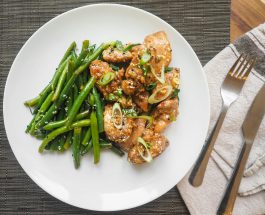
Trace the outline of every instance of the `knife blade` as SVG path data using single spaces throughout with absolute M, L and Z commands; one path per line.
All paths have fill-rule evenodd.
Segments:
M 232 214 L 233 209 L 234 205 L 237 195 L 242 176 L 243 176 L 245 166 L 247 162 L 254 140 L 257 133 L 265 112 L 265 84 L 264 84 L 254 99 L 242 125 L 242 130 L 244 138 L 244 142 L 242 148 L 240 152 L 235 166 L 231 177 L 229 181 L 223 197 L 216 214 L 221 215 Z
M 262 121 L 265 111 L 265 84 L 264 84 L 261 89 L 260 89 L 253 102 L 245 118 L 243 123 L 242 128 L 243 135 L 247 144 L 252 144 L 258 131 L 260 125 Z

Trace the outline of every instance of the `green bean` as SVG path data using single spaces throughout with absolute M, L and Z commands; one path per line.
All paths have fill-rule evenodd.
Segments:
M 35 98 L 25 101 L 24 104 L 29 107 L 33 107 L 37 104 L 38 104 L 40 97 L 40 95 L 36 96 Z
M 104 130 L 103 112 L 103 108 L 99 93 L 97 91 L 95 87 L 94 86 L 92 91 L 95 101 L 96 108 L 96 112 L 98 123 L 99 133 L 102 133 Z
M 82 48 L 80 53 L 77 59 L 76 63 L 76 67 L 79 67 L 82 63 L 82 62 L 89 52 L 88 48 L 89 44 L 89 40 L 84 40 L 82 44 Z
M 110 149 L 112 148 L 112 144 L 104 141 L 100 140 L 99 147 L 100 145 L 100 149 Z M 84 150 L 81 151 L 81 154 L 82 156 L 89 152 L 93 147 L 92 143 L 90 140 L 86 146 L 85 146 Z
M 51 90 L 51 84 L 48 84 L 37 97 L 34 98 L 25 102 L 24 104 L 27 106 L 32 107 L 36 105 L 37 105 L 37 106 L 34 111 L 34 113 L 38 113 L 37 112 L 39 108 L 42 104 L 45 99 Z
M 74 48 L 76 47 L 76 43 L 74 41 L 69 47 L 63 57 L 60 62 L 57 70 L 56 71 L 50 84 L 47 85 L 38 96 L 32 99 L 25 102 L 24 104 L 31 107 L 36 105 L 37 103 L 39 106 L 40 107 L 42 103 L 51 90 L 55 88 L 54 85 L 56 85 L 57 81 L 60 76 L 60 73 L 66 64 L 66 61 L 69 56 Z
M 36 123 L 40 120 L 43 115 L 44 112 L 48 109 L 52 102 L 52 98 L 53 94 L 52 91 L 48 96 L 47 98 L 41 106 L 37 114 L 35 115 L 27 128 L 26 132 L 28 132 L 32 135 L 33 135 L 35 128 Z
M 71 145 L 72 137 L 72 133 L 70 130 L 67 135 L 66 141 L 65 142 L 63 146 L 64 150 L 70 149 L 69 148 Z
M 58 151 L 63 151 L 63 147 L 66 137 L 65 139 L 65 135 L 60 135 L 58 138 L 58 143 L 59 143 L 58 147 Z M 66 119 L 66 112 L 64 108 L 61 108 L 59 112 L 56 117 L 56 121 L 57 120 L 59 121 L 64 119 L 65 117 Z
M 88 130 L 87 130 L 83 139 L 81 143 L 82 145 L 87 146 L 91 138 L 91 130 L 89 127 Z
M 93 148 L 94 158 L 94 162 L 95 164 L 99 162 L 100 160 L 100 154 L 99 137 L 98 126 L 97 119 L 95 111 L 92 111 L 90 118 L 91 122 L 91 130 L 92 140 Z
M 54 140 L 51 144 L 49 148 L 49 150 L 55 151 L 59 151 L 59 145 L 60 147 L 59 143 L 60 145 L 59 140 L 59 138 L 56 138 L 56 140 Z
M 76 42 L 72 42 L 66 51 L 64 55 L 59 64 L 59 66 L 63 63 L 72 52 L 76 47 Z
M 89 152 L 93 147 L 92 148 L 92 143 L 93 142 L 89 141 L 87 146 L 85 146 L 84 150 L 81 151 L 81 154 L 82 156 Z
M 49 109 L 44 116 L 36 125 L 37 128 L 39 128 L 48 123 L 53 117 L 57 112 L 61 105 L 63 104 L 67 97 L 71 88 L 75 81 L 77 76 L 85 70 L 93 60 L 94 60 L 108 47 L 114 43 L 104 43 L 98 47 L 94 52 L 94 53 L 84 59 L 83 64 L 76 69 L 72 76 L 68 81 L 64 87 L 58 99 Z
M 61 91 L 63 87 L 64 82 L 65 82 L 68 71 L 68 66 L 65 66 L 65 67 L 59 78 L 54 94 L 52 100 L 53 101 L 57 100 Z
M 75 117 L 78 112 L 78 111 L 84 100 L 85 100 L 89 93 L 95 82 L 95 78 L 93 77 L 91 77 L 89 81 L 87 83 L 84 88 L 80 93 L 74 102 L 73 107 L 72 106 L 71 110 L 68 115 L 68 120 L 66 124 L 67 125 L 69 126 L 73 121 Z
M 79 91 L 77 86 L 75 83 L 73 87 L 73 93 L 74 91 L 73 96 L 73 102 L 77 99 Z
M 102 141 L 100 141 L 100 145 L 99 143 L 100 147 L 100 149 L 111 149 L 112 148 L 112 144 L 108 142 Z
M 94 98 L 93 94 L 90 93 L 89 97 L 88 102 L 90 106 L 94 106 L 95 102 L 95 98 Z
M 65 112 L 66 113 L 64 108 L 61 108 L 56 116 L 56 120 L 59 121 L 64 120 L 62 119 L 66 118 Z
M 40 108 L 43 103 L 44 103 L 47 98 L 49 94 L 52 90 L 51 88 L 51 84 L 48 84 L 44 89 L 39 95 L 40 95 L 40 98 L 38 103 L 33 112 L 33 114 L 36 114 Z
M 58 142 L 59 143 L 58 150 L 62 152 L 65 150 L 64 147 L 64 146 L 66 139 L 66 134 L 65 136 L 64 134 L 60 136 Z
M 69 60 L 68 65 L 67 77 L 67 81 L 70 79 L 73 73 L 75 68 L 75 64 L 74 60 Z
M 119 148 L 121 147 L 119 147 L 114 144 L 112 144 L 111 150 L 115 153 L 120 156 L 124 156 L 125 153 Z
M 48 134 L 40 133 L 36 133 L 38 134 L 34 134 L 34 137 L 40 140 L 43 140 L 46 136 Z
M 74 164 L 76 169 L 79 168 L 80 164 L 80 141 L 82 128 L 81 127 L 77 127 L 75 128 L 74 129 L 73 140 L 72 149 Z
M 62 73 L 67 65 L 69 60 L 70 60 L 72 56 L 70 56 L 72 55 L 68 56 L 62 64 L 57 68 L 55 73 L 51 81 L 51 89 L 54 91 L 55 90 L 59 79 Z
M 27 126 L 27 127 L 25 131 L 27 134 L 32 128 L 33 125 L 35 128 L 35 124 L 36 116 L 38 115 L 34 115 L 34 116 L 30 122 Z
M 67 118 L 62 120 L 51 122 L 44 126 L 43 129 L 48 130 L 52 130 L 56 128 L 64 126 L 67 121 Z M 79 120 L 83 119 L 88 116 L 89 116 L 89 110 L 85 110 L 87 111 L 82 112 L 77 115 L 75 119 L 76 121 Z
M 67 101 L 66 102 L 66 114 L 68 115 L 72 107 L 73 103 L 73 95 L 74 97 L 73 92 L 70 92 L 70 96 L 69 94 Z
M 76 62 L 77 61 L 78 57 L 75 51 L 72 52 L 73 60 Z
M 80 86 L 78 88 L 81 92 L 83 90 L 84 86 L 82 74 L 80 74 L 79 76 L 78 74 L 77 81 L 78 84 L 76 85 Z
M 42 153 L 45 148 L 46 145 L 52 140 L 59 135 L 74 129 L 76 127 L 85 127 L 90 125 L 90 120 L 81 120 L 74 123 L 70 126 L 63 126 L 55 130 L 48 134 L 44 140 L 43 141 L 39 148 L 39 152 Z

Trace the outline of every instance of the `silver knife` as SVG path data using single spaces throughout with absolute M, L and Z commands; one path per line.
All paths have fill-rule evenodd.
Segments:
M 234 169 L 231 179 L 230 179 L 225 192 L 223 198 L 217 211 L 217 215 L 228 215 L 232 214 L 232 213 L 238 190 L 244 170 L 250 152 L 256 135 L 263 118 L 265 111 L 265 83 L 261 89 L 260 89 L 253 102 L 244 120 L 242 127 L 242 131 L 244 139 L 244 143 Z

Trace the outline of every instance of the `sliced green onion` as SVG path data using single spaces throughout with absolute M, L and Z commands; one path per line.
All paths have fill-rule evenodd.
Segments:
M 144 52 L 142 56 L 141 57 L 140 61 L 140 65 L 143 65 L 149 62 L 151 58 L 151 54 L 147 52 Z
M 131 108 L 132 109 L 123 109 L 122 111 L 125 116 L 137 116 L 137 113 L 135 109 Z
M 150 91 L 154 89 L 157 85 L 156 83 L 153 83 L 149 84 L 146 88 L 146 90 Z
M 152 66 L 151 64 L 150 67 L 152 73 L 160 83 L 164 84 L 165 82 L 165 76 L 164 65 L 162 66 L 161 71 L 161 76 L 160 77 L 157 75 L 155 70 Z
M 173 70 L 173 67 L 165 67 L 164 70 L 165 73 L 169 72 Z
M 135 43 L 137 44 L 131 44 L 124 48 L 123 50 L 124 52 L 129 51 L 134 47 L 142 44 L 138 43 Z
M 160 88 L 153 93 L 148 99 L 148 103 L 153 104 L 160 102 L 164 100 L 171 94 L 172 90 L 173 90 L 171 85 L 167 85 L 165 86 L 161 88 Z M 163 95 L 158 98 L 157 98 L 159 95 L 159 93 L 163 93 Z M 165 93 L 162 91 L 166 90 L 166 92 Z
M 99 85 L 104 86 L 108 84 L 115 78 L 115 74 L 111 72 L 108 72 L 106 73 L 101 77 L 99 81 Z
M 115 94 L 119 97 L 122 97 L 123 94 L 122 89 L 117 89 L 119 90 L 116 90 Z
M 170 120 L 171 122 L 176 121 L 176 118 L 173 112 L 170 114 Z
M 146 76 L 150 69 L 150 67 L 148 66 L 140 65 L 140 69 L 143 71 L 143 75 Z
M 116 48 L 121 51 L 123 51 L 124 48 L 122 42 L 118 40 L 116 42 Z
M 138 136 L 137 143 L 138 141 L 137 148 L 137 149 L 140 155 L 145 161 L 149 163 L 150 162 L 153 160 L 152 156 L 149 149 L 150 147 L 145 141 L 143 138 L 139 137 Z M 143 147 L 144 145 L 145 151 L 145 153 L 144 153 L 139 149 L 139 145 L 140 143 Z
M 107 100 L 110 101 L 116 101 L 117 100 L 116 96 L 112 93 L 110 93 L 109 95 L 108 93 Z
M 115 71 L 118 71 L 120 68 L 119 67 L 112 64 L 108 65 Z
M 112 109 L 112 116 L 111 118 L 112 122 L 117 129 L 121 129 L 122 127 L 123 116 L 121 108 L 119 103 L 116 102 L 113 106 Z M 118 118 L 119 122 L 119 123 L 116 122 Z
M 140 116 L 126 116 L 129 118 L 135 118 L 144 119 L 148 121 L 148 123 L 147 128 L 148 128 L 152 125 L 153 121 L 153 117 L 152 116 L 142 115 Z
M 176 88 L 178 89 L 174 89 L 172 94 L 172 98 L 176 98 L 176 96 L 179 100 L 179 96 L 178 95 L 180 91 L 180 89 Z

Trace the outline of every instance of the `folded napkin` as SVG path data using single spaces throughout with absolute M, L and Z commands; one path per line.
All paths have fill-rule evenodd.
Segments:
M 241 126 L 248 110 L 256 94 L 265 82 L 265 24 L 262 24 L 238 39 L 235 43 L 228 46 L 215 57 L 204 67 L 207 77 L 210 91 L 211 105 L 211 117 L 209 131 L 211 131 L 220 113 L 222 102 L 220 92 L 221 85 L 227 73 L 240 54 L 244 52 L 252 56 L 258 58 L 256 64 L 246 82 L 238 99 L 229 109 L 215 145 L 206 173 L 203 184 L 197 188 L 192 187 L 188 182 L 189 172 L 186 176 L 177 186 L 191 214 L 206 215 L 211 215 L 215 214 L 220 202 L 226 187 L 228 179 L 231 175 L 235 163 L 243 143 L 241 131 Z M 265 214 L 265 117 L 262 122 L 252 148 L 241 183 L 233 214 L 244 215 Z

